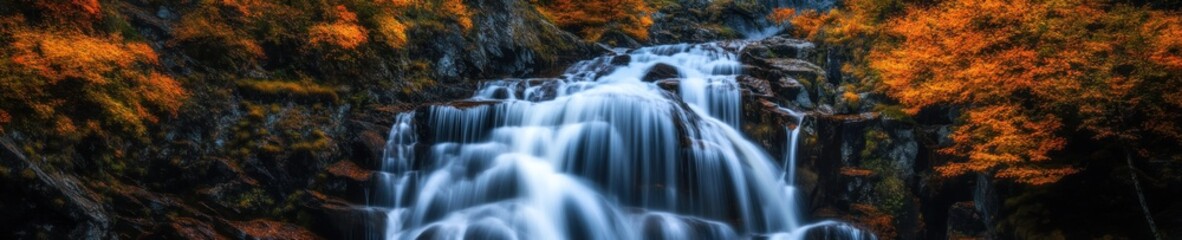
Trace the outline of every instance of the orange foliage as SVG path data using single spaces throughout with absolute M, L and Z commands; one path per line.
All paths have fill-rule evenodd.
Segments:
M 1182 140 L 1182 131 L 1173 126 L 1181 119 L 1182 100 L 1173 92 L 1181 86 L 1177 72 L 1162 72 L 1158 66 L 1177 69 L 1181 67 L 1182 29 L 1179 18 L 1148 10 L 1126 7 L 1113 9 L 1088 0 L 1049 1 L 1035 0 L 948 0 L 931 6 L 907 8 L 904 15 L 880 25 L 864 24 L 895 41 L 879 43 L 869 53 L 869 67 L 877 73 L 887 93 L 907 107 L 906 111 L 913 114 L 928 106 L 945 105 L 962 106 L 963 116 L 951 137 L 955 144 L 943 152 L 968 157 L 966 162 L 949 163 L 936 169 L 943 175 L 952 176 L 972 172 L 993 172 L 997 177 L 1034 185 L 1050 183 L 1079 170 L 1048 163 L 1054 152 L 1065 147 L 1064 132 L 1073 129 L 1062 124 L 1064 117 L 1081 117 L 1083 123 L 1074 129 L 1089 129 L 1097 139 L 1107 138 L 1135 140 L 1147 132 Z M 875 14 L 843 15 L 831 21 L 859 33 L 861 27 L 850 22 L 873 23 Z M 1147 39 L 1148 45 L 1139 43 L 1137 39 Z M 1130 109 L 1144 113 L 1129 114 Z M 829 29 L 825 33 L 842 32 Z
M 336 46 L 343 49 L 353 49 L 368 41 L 367 30 L 361 26 L 357 24 L 357 18 L 356 13 L 349 11 L 344 5 L 338 5 L 333 13 L 336 20 L 332 23 L 323 23 L 312 26 L 309 30 L 310 43 L 315 44 L 326 44 Z
M 240 15 L 247 17 L 258 17 L 262 16 L 273 9 L 273 4 L 264 0 L 222 0 L 220 4 L 235 11 Z
M 1143 25 L 1141 31 L 1147 33 L 1155 33 L 1150 35 L 1151 52 L 1150 59 L 1156 63 L 1177 70 L 1182 70 L 1182 19 L 1177 12 L 1171 13 L 1154 12 L 1148 16 L 1148 22 Z
M 366 30 L 357 24 L 340 22 L 336 23 L 324 23 L 313 26 L 309 29 L 310 43 L 317 44 L 327 44 L 339 47 L 345 49 L 352 49 L 366 42 L 368 39 Z
M 382 41 L 392 48 L 400 48 L 406 45 L 409 40 L 406 34 L 406 30 L 407 26 L 394 17 L 387 15 L 381 15 L 376 17 L 375 16 L 376 27 L 375 32 L 382 37 Z
M 34 33 L 19 33 L 14 36 L 17 40 L 12 45 L 17 51 L 13 59 L 14 62 L 35 71 L 39 75 L 54 83 L 69 78 L 75 78 L 98 84 L 106 84 L 110 73 L 116 70 L 128 68 L 137 63 L 157 64 L 156 54 L 150 47 L 142 43 L 132 43 L 128 44 L 120 43 L 118 39 L 101 39 L 78 35 Z
M 225 55 L 216 57 L 234 58 L 236 60 L 249 60 L 265 58 L 265 53 L 259 43 L 237 28 L 219 18 L 217 12 L 204 12 L 183 15 L 179 22 L 173 30 L 173 39 L 168 43 L 172 45 L 193 44 L 187 48 L 203 49 L 207 51 L 215 49 L 224 51 Z
M 881 6 L 876 5 L 878 1 L 858 0 L 846 1 L 844 8 L 831 10 L 823 13 L 811 10 L 792 12 L 796 15 L 780 16 L 774 16 L 778 14 L 785 15 L 778 10 L 772 13 L 768 18 L 783 17 L 792 25 L 794 34 L 807 39 L 842 44 L 861 45 L 873 41 L 881 29 L 877 26 L 885 14 Z
M 357 22 L 357 15 L 351 11 L 344 5 L 338 5 L 333 9 L 336 11 L 332 11 L 332 15 L 338 20 L 336 21 L 353 23 Z
M 767 17 L 768 20 L 773 22 L 777 24 L 785 24 L 790 22 L 796 15 L 796 10 L 791 8 L 777 8 L 772 11 Z
M 897 231 L 895 228 L 894 217 L 871 205 L 865 204 L 851 204 L 850 208 L 855 217 L 847 220 L 860 225 L 865 228 L 870 230 L 881 239 L 895 239 L 897 236 Z
M 988 172 L 993 169 L 1003 166 L 997 176 L 1035 185 L 1053 182 L 1064 176 L 1077 171 L 1069 167 L 1042 167 L 1031 164 L 1050 160 L 1049 156 L 1052 151 L 1062 149 L 1066 140 L 1056 135 L 1055 131 L 1059 130 L 1061 124 L 1055 116 L 1026 117 L 1017 106 L 1002 105 L 968 109 L 964 121 L 950 137 L 957 144 L 951 148 L 943 149 L 942 152 L 969 157 L 967 162 L 956 162 L 937 167 L 936 170 L 943 175 L 954 176 L 970 172 Z
M 438 7 L 442 10 L 445 15 L 449 16 L 458 24 L 465 30 L 469 30 L 474 26 L 471 20 L 472 14 L 463 3 L 462 0 L 443 0 L 442 5 Z
M 1110 49 L 1106 44 L 1086 41 L 1085 24 L 1097 21 L 1093 18 L 1099 10 L 1078 0 L 1065 7 L 1031 0 L 1003 1 L 996 0 L 978 1 L 957 0 L 945 2 L 932 8 L 910 10 L 907 15 L 887 25 L 889 33 L 903 40 L 898 47 L 873 52 L 871 67 L 879 72 L 889 93 L 905 105 L 909 113 L 915 113 L 925 107 L 940 104 L 968 105 L 962 123 L 951 136 L 956 145 L 944 152 L 968 157 L 968 162 L 952 163 L 936 168 L 941 173 L 949 176 L 972 172 L 989 172 L 998 168 L 997 176 L 1031 184 L 1049 183 L 1076 171 L 1068 167 L 1041 167 L 1032 164 L 1049 160 L 1051 152 L 1062 148 L 1066 141 L 1055 133 L 1061 129 L 1060 118 L 1051 113 L 1040 113 L 1051 109 L 1061 93 L 1079 91 L 1079 79 L 1098 65 L 1088 62 L 1099 53 Z M 1029 99 L 1043 105 L 1034 109 L 1024 106 Z
M 403 8 L 412 6 L 416 4 L 419 4 L 418 0 L 378 0 L 375 2 L 382 3 L 388 3 L 391 7 L 398 8 Z
M 102 8 L 98 0 L 36 0 L 32 5 L 40 10 L 49 21 L 57 23 L 62 23 L 71 25 L 85 29 L 89 29 L 91 24 L 102 18 Z
M 817 40 L 822 30 L 822 26 L 829 24 L 833 24 L 834 19 L 836 19 L 832 12 L 827 12 L 823 14 L 812 10 L 808 10 L 798 14 L 797 16 L 790 18 L 790 22 L 793 28 L 795 35 L 806 39 Z
M 0 105 L 9 111 L 19 110 L 23 112 L 17 120 L 25 123 L 42 122 L 52 123 L 57 135 L 77 136 L 79 129 L 97 132 L 123 130 L 141 136 L 145 131 L 145 124 L 157 121 L 157 113 L 175 114 L 183 103 L 186 93 L 174 79 L 156 71 L 158 60 L 154 50 L 144 43 L 128 43 L 117 37 L 95 37 L 67 32 L 41 32 L 20 30 L 12 34 L 13 42 L 3 50 L 11 54 L 11 65 L 0 68 L 9 71 L 1 74 L 10 77 L 0 79 Z
M 849 167 L 843 167 L 839 169 L 839 173 L 844 176 L 859 177 L 863 177 L 870 176 L 874 174 L 874 171 L 866 169 L 857 168 Z
M 614 30 L 620 31 L 632 37 L 642 41 L 648 39 L 648 29 L 653 23 L 650 15 L 654 12 L 644 0 L 615 0 L 593 1 L 563 0 L 553 0 L 541 4 L 540 12 L 560 27 L 577 33 L 585 39 L 598 40 L 604 33 Z
M 5 111 L 1 109 L 0 110 L 0 132 L 3 132 L 4 128 L 3 129 L 3 124 L 6 124 L 10 122 L 11 120 L 11 116 Z

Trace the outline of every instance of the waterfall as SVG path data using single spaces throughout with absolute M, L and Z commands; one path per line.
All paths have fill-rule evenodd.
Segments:
M 846 239 L 871 239 L 875 238 L 839 222 L 802 223 L 791 180 L 785 181 L 784 174 L 794 172 L 796 139 L 800 126 L 792 130 L 787 165 L 782 168 L 761 148 L 739 133 L 741 98 L 736 78 L 742 71 L 737 54 L 745 42 L 718 42 L 702 44 L 682 44 L 639 48 L 628 53 L 596 58 L 575 64 L 559 79 L 524 79 L 493 81 L 482 84 L 471 99 L 399 113 L 389 135 L 374 205 L 388 210 L 386 239 L 672 239 L 801 238 L 818 234 Z
M 781 107 L 780 106 L 779 110 L 786 112 L 796 120 L 796 123 L 791 130 L 785 131 L 788 133 L 787 140 L 787 147 L 784 149 L 788 152 L 784 154 L 785 161 L 784 174 L 787 175 L 782 177 L 788 186 L 795 186 L 795 171 L 799 133 L 802 128 L 804 119 L 807 116 L 803 113 Z

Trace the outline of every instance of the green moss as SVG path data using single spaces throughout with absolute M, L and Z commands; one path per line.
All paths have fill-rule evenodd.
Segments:
M 330 140 L 323 132 L 319 130 L 314 130 L 314 140 L 310 141 L 299 142 L 292 144 L 291 148 L 296 151 L 313 152 L 328 149 L 330 145 Z
M 722 24 L 712 23 L 703 25 L 703 27 L 719 34 L 719 36 L 725 39 L 730 39 L 741 38 L 743 35 L 736 30 L 728 26 Z
M 882 146 L 891 143 L 890 136 L 881 129 L 871 128 L 864 133 L 864 146 L 860 154 L 863 160 L 861 167 L 872 171 L 878 174 L 879 178 L 874 184 L 874 206 L 896 216 L 900 214 L 904 213 L 904 208 L 908 201 L 908 197 L 909 193 L 904 181 L 901 177 L 898 169 L 887 159 L 882 158 L 879 154 Z
M 884 143 L 889 144 L 890 138 L 888 134 L 882 130 L 875 128 L 871 128 L 865 132 L 863 137 L 864 145 L 860 154 L 861 158 L 865 160 L 870 160 L 878 158 L 876 154 L 879 149 L 879 145 Z
M 904 111 L 901 105 L 876 104 L 873 111 L 878 112 L 883 116 L 888 119 L 896 120 L 905 122 L 910 123 L 916 123 L 914 119 L 908 114 Z
M 263 190 L 258 188 L 254 188 L 249 191 L 239 194 L 234 201 L 239 209 L 256 209 L 263 208 L 274 205 L 274 200 Z

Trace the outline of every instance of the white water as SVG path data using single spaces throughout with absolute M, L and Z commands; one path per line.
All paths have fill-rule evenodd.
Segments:
M 438 106 L 400 114 L 390 132 L 376 205 L 390 208 L 386 239 L 728 239 L 762 237 L 796 239 L 817 236 L 835 236 L 841 239 L 873 239 L 872 235 L 833 221 L 807 225 L 800 219 L 792 183 L 799 123 L 791 132 L 788 158 L 784 169 L 736 129 L 740 123 L 740 93 L 735 78 L 742 70 L 736 53 L 743 43 L 690 44 L 640 48 L 628 54 L 628 64 L 611 65 L 612 56 L 583 61 L 570 68 L 562 80 L 510 80 L 485 83 L 469 102 Z M 654 65 L 661 63 L 678 69 L 675 93 L 664 90 L 657 84 L 640 80 Z

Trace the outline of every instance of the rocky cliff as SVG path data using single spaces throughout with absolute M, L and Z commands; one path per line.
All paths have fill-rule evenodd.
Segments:
M 664 5 L 653 42 L 643 42 L 620 36 L 603 38 L 602 43 L 589 42 L 553 25 L 528 1 L 494 0 L 490 1 L 427 1 L 421 6 L 384 7 L 381 1 L 315 1 L 298 4 L 275 4 L 268 1 L 182 2 L 138 1 L 79 1 L 57 5 L 40 1 L 3 1 L 0 41 L 9 52 L 13 37 L 28 31 L 91 36 L 122 35 L 113 41 L 133 41 L 149 45 L 159 58 L 157 69 L 177 80 L 186 91 L 184 105 L 174 114 L 161 117 L 138 136 L 109 133 L 80 133 L 64 137 L 43 132 L 52 125 L 29 120 L 19 109 L 0 106 L 1 124 L 9 123 L 10 114 L 15 114 L 14 124 L 0 128 L 0 192 L 0 230 L 2 238 L 99 239 L 127 238 L 272 239 L 363 238 L 384 226 L 384 216 L 363 208 L 372 190 L 372 170 L 377 168 L 394 113 L 424 104 L 469 97 L 481 79 L 556 75 L 571 62 L 606 53 L 611 45 L 628 46 L 679 41 L 708 41 L 739 36 L 720 22 L 732 16 L 736 3 L 714 4 L 711 11 L 692 10 L 707 3 Z M 358 25 L 371 34 L 356 45 L 348 41 L 351 36 L 317 32 L 319 25 L 348 30 Z M 6 77 L 19 78 L 9 60 L 14 58 L 5 52 L 3 64 Z M 394 33 L 388 34 L 384 11 L 396 12 Z M 86 13 L 87 18 L 57 18 L 71 12 Z M 762 13 L 748 11 L 743 18 L 762 18 Z

